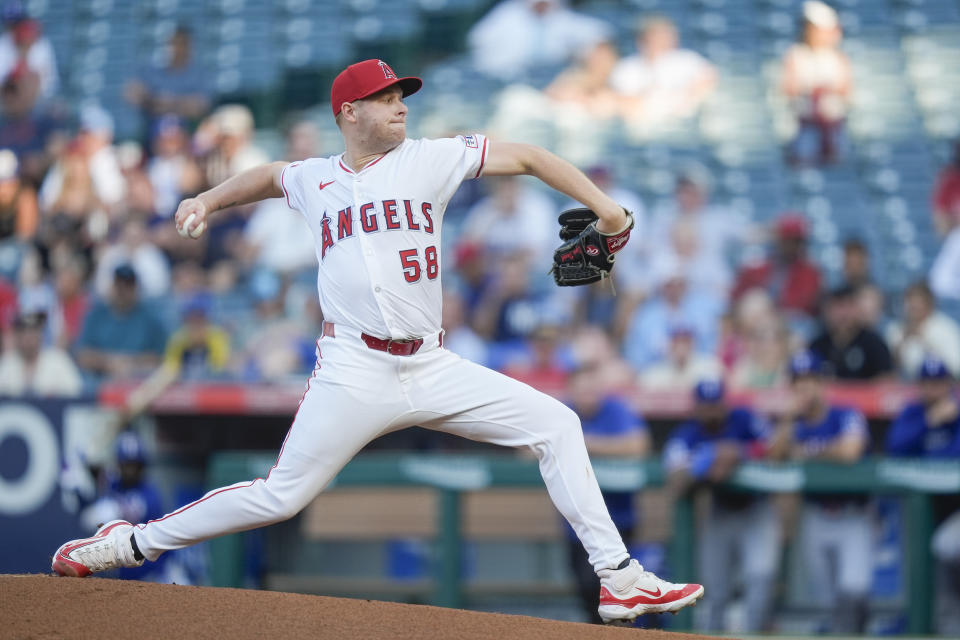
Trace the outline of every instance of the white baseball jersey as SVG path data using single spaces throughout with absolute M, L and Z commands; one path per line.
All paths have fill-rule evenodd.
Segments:
M 399 339 L 426 336 L 441 330 L 440 230 L 445 207 L 463 180 L 480 176 L 486 156 L 488 140 L 479 134 L 453 138 L 408 140 L 357 172 L 346 166 L 341 155 L 290 163 L 283 171 L 281 181 L 288 205 L 303 213 L 313 233 L 319 265 L 318 292 L 325 319 L 336 324 L 346 324 L 379 337 Z

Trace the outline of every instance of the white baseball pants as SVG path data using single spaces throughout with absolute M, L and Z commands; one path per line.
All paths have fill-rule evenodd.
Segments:
M 368 442 L 383 434 L 415 425 L 509 447 L 528 447 L 536 454 L 549 495 L 581 540 L 595 569 L 614 568 L 629 556 L 605 506 L 588 457 L 578 416 L 562 403 L 522 383 L 468 361 L 440 347 L 438 337 L 427 338 L 419 352 L 411 356 L 395 356 L 368 348 L 360 339 L 359 331 L 337 324 L 334 337 L 324 336 L 318 342 L 318 361 L 277 460 L 267 477 L 214 490 L 199 500 L 154 521 L 138 525 L 134 533 L 138 547 L 146 558 L 153 561 L 166 551 L 185 547 L 217 536 L 256 528 L 289 519 L 303 509 Z

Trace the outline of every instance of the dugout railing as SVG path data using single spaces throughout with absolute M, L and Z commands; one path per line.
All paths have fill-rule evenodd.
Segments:
M 732 487 L 773 493 L 832 492 L 865 492 L 873 494 L 899 495 L 904 501 L 907 630 L 913 634 L 931 633 L 933 619 L 933 561 L 929 550 L 932 531 L 931 495 L 960 492 L 960 461 L 939 461 L 877 457 L 850 466 L 825 463 L 785 464 L 744 462 L 727 483 Z M 330 487 L 427 487 L 439 492 L 434 543 L 436 547 L 431 604 L 458 608 L 464 604 L 464 585 L 461 575 L 463 493 L 491 489 L 543 487 L 537 462 L 510 456 L 474 455 L 372 454 L 357 456 L 336 478 Z M 595 473 L 602 488 L 619 491 L 637 491 L 662 485 L 664 475 L 658 461 L 599 459 L 594 462 Z M 275 453 L 223 452 L 213 455 L 208 470 L 209 487 L 218 487 L 265 475 L 275 461 Z M 675 504 L 673 534 L 668 546 L 672 576 L 695 576 L 695 528 L 692 502 L 688 498 Z M 243 581 L 243 533 L 211 540 L 211 580 L 215 586 L 241 586 Z M 678 627 L 689 627 L 689 615 L 682 615 Z

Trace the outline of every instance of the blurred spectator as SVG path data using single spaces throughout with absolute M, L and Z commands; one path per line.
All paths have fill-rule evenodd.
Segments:
M 772 434 L 769 423 L 749 409 L 727 406 L 722 382 L 714 378 L 704 378 L 695 385 L 693 417 L 673 430 L 664 447 L 663 462 L 671 495 L 706 492 L 710 503 L 704 519 L 696 528 L 700 531 L 697 575 L 704 583 L 706 615 L 701 618 L 698 626 L 705 631 L 726 631 L 726 614 L 734 594 L 735 580 L 740 579 L 745 601 L 744 624 L 737 630 L 747 633 L 759 633 L 769 630 L 781 549 L 778 516 L 768 495 L 728 489 L 719 484 L 731 477 L 742 460 L 764 458 Z
M 562 360 L 561 351 L 564 345 L 561 326 L 547 322 L 541 322 L 530 334 L 528 354 L 519 354 L 510 361 L 501 366 L 502 373 L 522 381 L 548 394 L 562 394 L 567 387 L 570 366 Z
M 263 201 L 254 211 L 244 230 L 244 251 L 246 260 L 266 269 L 285 274 L 311 268 L 315 270 L 317 264 L 316 251 L 312 234 L 304 216 L 289 207 L 285 198 L 274 198 Z M 284 159 L 290 162 L 304 160 L 317 154 L 317 128 L 309 121 L 301 121 L 290 128 L 287 137 L 287 147 Z
M 559 243 L 556 221 L 556 208 L 548 196 L 515 177 L 499 177 L 488 181 L 491 190 L 490 195 L 478 202 L 468 213 L 463 226 L 461 241 L 481 245 L 488 259 L 497 259 L 507 254 L 520 255 L 534 263 L 545 264 L 552 262 L 548 258 Z
M 451 275 L 456 278 L 459 290 L 463 300 L 465 316 L 468 324 L 474 328 L 475 313 L 479 304 L 486 294 L 488 289 L 495 281 L 492 272 L 492 267 L 486 256 L 484 246 L 478 242 L 462 241 L 455 247 L 454 271 Z
M 181 199 L 198 193 L 201 189 L 204 178 L 196 162 L 190 154 L 188 133 L 181 119 L 173 115 L 166 115 L 157 120 L 152 131 L 152 154 L 147 167 L 147 171 L 154 194 L 154 211 L 159 219 L 168 219 L 172 217 Z
M 108 297 L 113 284 L 115 270 L 121 265 L 129 264 L 136 273 L 141 296 L 145 298 L 155 298 L 166 294 L 170 287 L 170 267 L 162 251 L 150 242 L 144 222 L 135 218 L 130 218 L 124 224 L 119 241 L 106 247 L 100 256 L 94 279 L 94 288 L 97 295 L 102 298 Z
M 612 457 L 640 460 L 650 453 L 650 438 L 648 428 L 644 420 L 633 412 L 623 400 L 609 394 L 598 365 L 590 364 L 574 370 L 570 376 L 568 389 L 570 406 L 579 416 L 588 452 L 593 457 Z M 597 611 L 599 603 L 599 581 L 572 529 L 566 524 L 568 556 L 577 585 L 577 592 L 585 615 L 592 623 L 602 623 Z M 610 515 L 622 538 L 629 545 L 638 524 L 633 493 L 628 491 L 603 491 L 603 497 Z
M 183 306 L 182 313 L 182 325 L 168 340 L 165 351 L 163 365 L 172 372 L 176 372 L 181 380 L 200 380 L 218 376 L 224 372 L 230 359 L 230 337 L 224 330 L 211 324 L 209 320 L 211 301 L 210 295 L 201 293 L 196 295 Z
M 474 67 L 485 74 L 503 79 L 514 79 L 532 71 L 568 64 L 574 57 L 596 44 L 607 39 L 610 29 L 604 21 L 568 9 L 565 0 L 503 0 L 471 27 L 467 39 Z
M 126 185 L 113 145 L 113 119 L 107 111 L 97 105 L 86 105 L 80 109 L 80 128 L 76 138 L 60 159 L 51 168 L 43 182 L 40 192 L 40 203 L 43 210 L 54 214 L 65 213 L 74 218 L 89 217 L 96 209 L 108 213 L 121 202 L 126 193 Z
M 940 171 L 934 191 L 932 202 L 935 227 L 941 235 L 946 235 L 960 220 L 960 138 L 954 144 L 953 158 L 950 163 Z
M 43 346 L 46 317 L 43 313 L 20 313 L 13 322 L 12 345 L 4 350 L 0 360 L 0 395 L 18 396 L 29 395 L 44 397 L 56 396 L 65 397 L 79 396 L 83 388 L 83 382 L 79 371 L 67 353 L 60 348 Z
M 32 239 L 37 230 L 39 214 L 36 194 L 32 187 L 21 179 L 18 173 L 19 164 L 16 155 L 8 149 L 0 149 L 0 244 L 9 240 L 28 241 Z
M 960 459 L 960 400 L 956 394 L 955 379 L 943 361 L 936 358 L 926 358 L 919 369 L 918 400 L 905 406 L 892 424 L 887 434 L 886 451 L 889 455 L 916 458 Z M 939 602 L 936 608 L 937 631 L 944 636 L 955 636 L 960 628 L 960 494 L 932 495 L 935 531 L 932 542 L 937 577 Z
M 773 255 L 760 263 L 743 267 L 739 273 L 733 291 L 733 298 L 738 298 L 751 289 L 757 287 L 766 290 L 774 299 L 780 309 L 790 314 L 798 314 L 802 320 L 816 315 L 822 279 L 819 268 L 806 257 L 808 230 L 806 219 L 799 213 L 785 213 L 778 218 L 775 225 L 776 239 L 773 249 Z
M 615 47 L 610 42 L 602 41 L 577 54 L 575 63 L 558 74 L 542 92 L 538 82 L 528 84 L 514 83 L 507 87 L 496 96 L 495 103 L 496 108 L 488 124 L 489 133 L 492 137 L 536 144 L 551 149 L 574 164 L 587 165 L 602 159 L 606 152 L 605 145 L 618 112 L 618 98 L 608 85 L 609 76 L 618 58 Z
M 640 21 L 636 34 L 637 53 L 623 59 L 618 63 L 611 76 L 611 87 L 621 95 L 621 112 L 628 123 L 647 126 L 689 117 L 695 114 L 701 104 L 714 90 L 717 80 L 716 71 L 708 61 L 694 51 L 678 48 L 678 36 L 676 26 L 665 16 L 651 16 Z
M 863 633 L 866 623 L 868 598 L 873 572 L 872 533 L 866 494 L 809 493 L 805 494 L 800 544 L 805 572 L 804 583 L 812 586 L 811 595 L 818 604 L 833 611 L 830 632 L 838 634 Z M 792 398 L 780 418 L 771 451 L 771 457 L 787 456 L 800 461 L 825 461 L 842 464 L 854 464 L 863 458 L 869 444 L 869 434 L 865 417 L 859 410 L 830 405 L 827 397 L 824 364 L 815 353 L 803 351 L 794 355 L 790 363 Z
M 444 332 L 443 341 L 444 348 L 470 361 L 483 365 L 487 362 L 487 345 L 473 330 L 466 322 L 467 317 L 464 300 L 458 292 L 449 289 L 444 291 L 442 301 L 442 323 Z
M 893 368 L 891 354 L 882 337 L 864 323 L 857 302 L 856 291 L 848 286 L 840 286 L 828 294 L 824 303 L 823 322 L 823 331 L 812 340 L 808 348 L 829 365 L 839 380 L 870 380 L 890 374 Z
M 780 387 L 786 380 L 786 367 L 792 348 L 789 331 L 779 318 L 773 316 L 761 322 L 749 323 L 744 334 L 744 351 L 742 357 L 738 359 L 730 374 L 730 386 L 734 389 L 752 389 Z
M 41 34 L 41 26 L 38 21 L 30 18 L 20 1 L 6 5 L 3 14 L 6 30 L 0 38 L 0 83 L 5 83 L 11 75 L 21 75 L 27 73 L 36 75 L 36 84 L 34 96 L 31 102 L 38 100 L 45 101 L 55 95 L 60 87 L 54 50 L 49 40 Z
M 38 186 L 62 143 L 61 121 L 50 114 L 47 109 L 33 109 L 33 95 L 30 91 L 30 78 L 20 73 L 10 75 L 4 82 L 0 83 L 0 148 L 7 148 L 15 153 L 20 163 L 20 175 L 34 186 Z
M 489 346 L 497 351 L 490 351 L 491 365 L 496 369 L 511 356 L 513 351 L 526 352 L 525 340 L 540 322 L 541 297 L 534 293 L 530 281 L 530 263 L 523 254 L 510 254 L 494 263 L 495 271 L 492 275 L 492 281 L 475 307 L 475 312 L 472 324 L 480 337 L 495 343 Z
M 194 136 L 198 151 L 203 157 L 202 163 L 207 184 L 213 186 L 245 170 L 270 161 L 265 153 L 253 144 L 254 122 L 252 113 L 246 106 L 238 104 L 225 104 L 217 108 L 200 126 Z
M 692 389 L 698 380 L 720 377 L 722 370 L 720 363 L 714 356 L 700 353 L 695 350 L 695 333 L 692 327 L 677 324 L 669 330 L 669 342 L 665 359 L 657 362 L 642 370 L 639 377 L 639 383 L 645 390 L 655 390 L 676 391 Z
M 194 137 L 195 149 L 199 155 L 202 169 L 208 186 L 212 187 L 247 169 L 266 163 L 270 160 L 263 151 L 253 144 L 254 120 L 250 109 L 240 104 L 223 104 L 199 125 Z M 245 205 L 233 208 L 219 214 L 219 219 L 205 234 L 206 243 L 205 262 L 207 266 L 222 261 L 235 261 L 242 252 L 242 240 L 243 230 L 253 207 Z
M 166 342 L 165 330 L 158 316 L 138 298 L 136 271 L 128 263 L 115 268 L 112 290 L 108 298 L 94 303 L 84 321 L 83 329 L 77 343 L 77 358 L 81 367 L 92 374 L 103 377 L 120 379 L 147 373 L 159 364 Z
M 0 275 L 0 337 L 4 336 L 7 329 L 11 327 L 17 312 L 18 306 L 18 289 Z
M 68 350 L 80 334 L 89 306 L 89 296 L 85 287 L 89 270 L 87 261 L 80 254 L 70 253 L 53 264 L 53 281 L 57 300 L 54 323 L 58 329 L 54 332 L 57 345 Z
M 576 63 L 559 74 L 544 91 L 545 95 L 556 103 L 576 107 L 582 110 L 583 114 L 592 118 L 609 118 L 618 115 L 618 96 L 609 86 L 610 76 L 619 58 L 616 48 L 611 42 L 603 41 L 581 52 Z
M 722 309 L 722 301 L 714 297 L 711 292 L 693 292 L 689 289 L 686 277 L 676 261 L 660 265 L 653 277 L 657 287 L 657 294 L 638 309 L 627 331 L 624 341 L 624 352 L 627 359 L 636 370 L 643 371 L 651 365 L 667 360 L 670 349 L 670 335 L 672 328 L 679 326 L 685 327 L 695 336 L 694 351 L 700 354 L 711 354 L 716 351 L 718 322 Z
M 255 302 L 255 316 L 236 332 L 237 342 L 241 350 L 238 354 L 243 376 L 249 380 L 266 381 L 280 381 L 292 376 L 300 376 L 314 366 L 316 360 L 314 350 L 315 333 L 303 317 L 289 317 L 284 314 L 284 304 L 285 292 L 280 278 L 272 272 L 260 270 L 251 275 L 249 286 Z
M 740 250 L 758 235 L 749 222 L 729 209 L 709 202 L 712 185 L 712 179 L 707 168 L 699 164 L 691 164 L 678 171 L 673 201 L 655 209 L 651 219 L 649 245 L 655 261 L 662 252 L 673 253 L 685 266 L 691 288 L 725 292 L 730 288 L 733 277 L 731 267 L 735 264 L 734 257 L 742 254 Z
M 869 250 L 864 242 L 857 238 L 850 238 L 843 243 L 843 283 L 855 288 L 870 284 L 872 280 Z
M 785 54 L 782 75 L 782 91 L 789 100 L 798 124 L 798 131 L 792 144 L 790 157 L 793 162 L 805 164 L 829 163 L 838 160 L 845 150 L 845 119 L 850 107 L 853 82 L 850 61 L 840 47 L 842 32 L 836 11 L 819 0 L 807 0 L 803 5 L 803 24 L 801 41 L 791 46 Z
M 128 84 L 125 90 L 125 98 L 144 113 L 149 128 L 155 119 L 171 114 L 190 121 L 197 121 L 206 114 L 210 107 L 210 84 L 204 68 L 192 57 L 192 31 L 185 25 L 178 25 L 169 41 L 167 59 L 164 67 L 151 67 L 140 72 L 136 80 Z
M 575 329 L 570 339 L 570 361 L 581 367 L 593 364 L 598 366 L 604 380 L 604 387 L 611 392 L 628 391 L 636 384 L 636 372 L 625 359 L 621 356 L 608 331 L 598 326 L 587 325 Z
M 902 374 L 909 378 L 915 377 L 925 359 L 933 355 L 943 361 L 953 376 L 960 376 L 960 324 L 936 308 L 936 301 L 932 292 L 926 282 L 920 281 L 910 285 L 904 292 L 903 322 L 892 325 L 887 332 L 886 337 Z
M 856 303 L 859 315 L 864 326 L 875 330 L 882 335 L 888 330 L 890 321 L 886 313 L 886 305 L 884 292 L 876 284 L 866 283 L 856 287 Z
M 960 300 L 960 216 L 952 218 L 944 218 L 943 230 L 945 238 L 931 268 L 929 279 L 931 289 L 938 298 L 954 300 Z

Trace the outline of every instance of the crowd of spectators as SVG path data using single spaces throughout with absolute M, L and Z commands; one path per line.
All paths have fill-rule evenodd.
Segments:
M 38 22 L 17 11 L 8 13 L 0 53 L 4 102 L 0 130 L 0 300 L 5 351 L 15 353 L 27 333 L 42 328 L 43 345 L 60 350 L 43 366 L 79 367 L 87 391 L 105 381 L 144 377 L 161 365 L 186 375 L 248 382 L 294 380 L 310 370 L 314 337 L 323 319 L 311 289 L 316 261 L 307 224 L 280 199 L 230 210 L 197 242 L 183 242 L 170 223 L 178 201 L 270 158 L 254 142 L 254 114 L 242 104 L 216 104 L 192 53 L 191 32 L 185 25 L 172 32 L 168 60 L 128 81 L 125 97 L 142 115 L 142 139 L 117 141 L 111 114 L 93 103 L 63 108 L 54 53 Z M 912 284 L 899 299 L 888 300 L 872 278 L 868 248 L 855 237 L 845 243 L 843 282 L 829 284 L 807 251 L 810 229 L 803 211 L 786 211 L 768 228 L 754 223 L 714 198 L 713 179 L 707 167 L 693 162 L 676 168 L 673 196 L 649 206 L 602 163 L 584 167 L 596 183 L 635 212 L 637 227 L 614 275 L 615 296 L 607 282 L 571 291 L 554 288 L 544 270 L 556 242 L 555 201 L 524 179 L 502 178 L 462 190 L 447 210 L 446 319 L 450 346 L 485 364 L 546 380 L 578 365 L 592 351 L 612 354 L 613 384 L 684 391 L 706 376 L 725 376 L 732 388 L 765 388 L 783 383 L 789 354 L 806 345 L 825 359 L 840 380 L 912 379 L 925 356 L 939 356 L 954 374 L 960 373 L 957 320 L 937 310 L 938 300 L 950 296 L 950 248 L 956 239 L 956 165 L 943 169 L 932 212 L 946 243 L 930 281 Z M 646 17 L 637 24 L 636 52 L 620 58 L 608 23 L 577 12 L 559 0 L 504 0 L 476 23 L 467 41 L 479 71 L 509 79 L 527 79 L 531 70 L 569 67 L 548 84 L 543 99 L 575 106 L 589 118 L 614 117 L 655 125 L 664 118 L 689 118 L 717 84 L 717 71 L 696 52 L 680 48 L 677 30 L 666 17 Z M 796 104 L 800 132 L 792 153 L 804 163 L 816 161 L 810 147 L 837 161 L 845 102 L 850 92 L 849 64 L 838 50 L 840 29 L 834 9 L 813 0 L 803 4 L 801 39 L 784 57 L 783 89 Z M 291 118 L 283 158 L 292 161 L 336 150 L 319 148 L 317 129 L 310 121 Z M 23 380 L 10 388 L 51 393 L 44 385 Z

